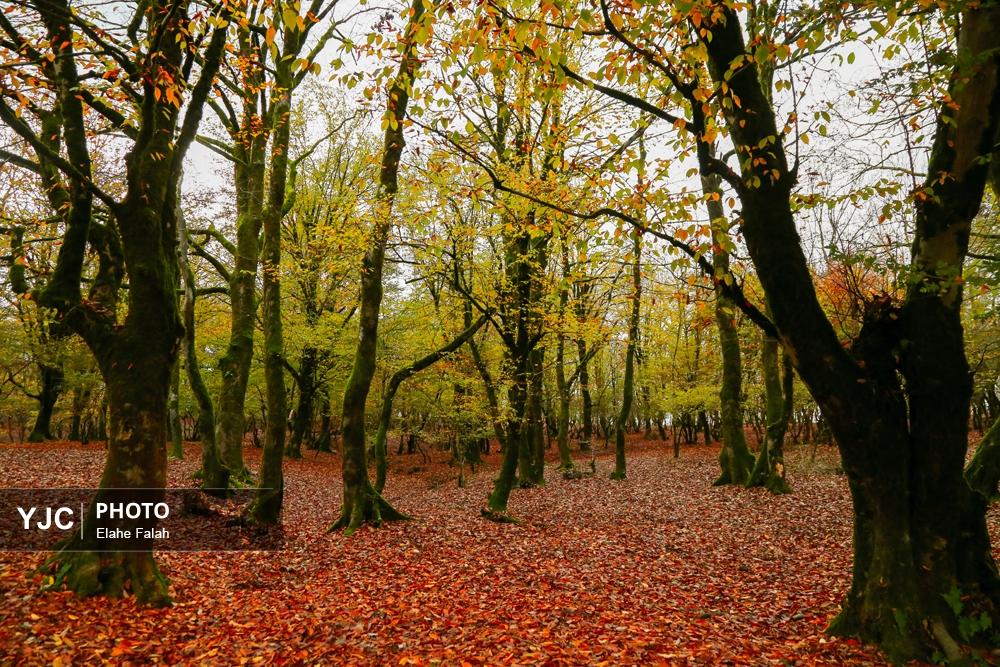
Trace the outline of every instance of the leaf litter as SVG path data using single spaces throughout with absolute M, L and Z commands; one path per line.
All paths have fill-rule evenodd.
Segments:
M 836 473 L 835 452 L 823 448 L 814 462 L 805 448 L 790 448 L 787 458 L 794 494 L 774 497 L 764 490 L 709 486 L 717 472 L 717 447 L 689 447 L 675 460 L 663 446 L 633 443 L 625 482 L 610 481 L 611 451 L 599 453 L 595 477 L 565 481 L 550 466 L 545 487 L 513 491 L 509 507 L 521 525 L 496 524 L 478 517 L 499 463 L 495 454 L 459 489 L 456 470 L 439 461 L 420 466 L 415 456 L 394 456 L 386 496 L 416 520 L 361 530 L 350 538 L 325 532 L 337 517 L 341 501 L 339 457 L 313 453 L 285 463 L 285 549 L 279 552 L 158 553 L 161 570 L 171 579 L 172 608 L 149 610 L 128 599 L 77 599 L 72 593 L 41 591 L 43 554 L 0 552 L 0 665 L 145 664 L 293 665 L 304 664 L 431 665 L 541 664 L 548 665 L 881 665 L 887 663 L 873 647 L 823 634 L 850 582 L 851 509 L 844 476 Z M 91 486 L 99 479 L 105 451 L 93 445 L 53 444 L 0 447 L 0 487 Z M 187 487 L 200 458 L 197 444 L 188 444 L 183 461 L 170 461 L 169 485 Z M 251 466 L 259 462 L 259 450 L 246 452 Z

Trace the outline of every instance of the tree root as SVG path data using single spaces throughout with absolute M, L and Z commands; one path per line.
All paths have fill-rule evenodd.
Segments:
M 68 551 L 87 548 L 78 542 L 70 542 L 62 550 L 51 557 L 43 567 L 53 573 L 47 587 L 54 589 L 64 587 L 81 597 L 106 596 L 118 598 L 130 593 L 142 604 L 159 607 L 169 606 L 171 602 L 169 595 L 169 581 L 160 572 L 152 552 L 118 552 Z
M 396 509 L 370 486 L 362 493 L 360 502 L 355 501 L 349 504 L 345 495 L 345 505 L 341 515 L 327 532 L 332 532 L 343 529 L 345 536 L 350 536 L 363 525 L 368 524 L 379 528 L 384 522 L 395 521 L 407 521 L 413 518 Z
M 486 519 L 493 522 L 505 524 L 513 524 L 517 525 L 521 524 L 521 521 L 507 513 L 498 511 L 488 508 L 481 508 L 481 515 Z

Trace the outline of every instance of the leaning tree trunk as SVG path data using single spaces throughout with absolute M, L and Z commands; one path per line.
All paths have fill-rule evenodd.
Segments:
M 396 76 L 389 88 L 380 174 L 374 210 L 375 219 L 372 239 L 362 261 L 359 318 L 359 335 L 353 366 L 344 392 L 342 430 L 342 456 L 343 499 L 341 516 L 330 529 L 344 528 L 349 535 L 366 523 L 379 525 L 386 520 L 396 520 L 406 518 L 388 503 L 373 487 L 368 475 L 365 424 L 366 403 L 375 369 L 379 315 L 383 292 L 382 277 L 386 245 L 392 225 L 393 204 L 398 188 L 399 163 L 405 143 L 403 129 L 410 92 L 419 66 L 417 34 L 424 16 L 425 4 L 423 0 L 414 0 L 403 40 L 402 57 Z
M 634 397 L 634 383 L 635 361 L 639 332 L 641 309 L 641 253 L 642 241 L 641 232 L 635 230 L 633 246 L 631 310 L 626 351 L 623 384 L 622 404 L 615 425 L 616 452 L 615 461 L 615 469 L 611 474 L 611 479 L 623 480 L 626 476 L 625 433 L 630 414 Z
M 387 468 L 387 438 L 392 416 L 392 407 L 395 395 L 403 381 L 432 365 L 449 354 L 457 350 L 470 339 L 488 320 L 488 315 L 483 315 L 447 344 L 404 367 L 394 373 L 387 384 L 380 412 L 379 423 L 373 449 L 376 460 L 376 479 L 374 487 L 376 492 L 382 494 L 386 480 Z
M 721 288 L 716 287 L 715 316 L 719 337 L 720 352 L 722 360 L 722 374 L 719 392 L 722 427 L 722 446 L 719 456 L 721 472 L 714 485 L 745 484 L 749 478 L 754 464 L 754 457 L 747 445 L 743 425 L 742 386 L 742 364 L 738 331 L 735 320 L 735 305 Z M 725 246 L 728 241 L 727 223 L 722 203 L 722 190 L 720 180 L 717 176 L 702 176 L 702 188 L 708 198 L 707 205 L 713 232 L 717 237 L 711 263 L 719 276 L 729 272 L 729 253 Z
M 182 343 L 184 351 L 186 375 L 198 407 L 198 419 L 202 452 L 202 489 L 211 495 L 223 496 L 227 491 L 229 480 L 229 471 L 222 463 L 216 440 L 215 423 L 215 412 L 213 402 L 200 371 L 197 352 L 195 316 L 196 304 L 196 284 L 193 271 L 188 260 L 188 247 L 186 219 L 177 201 L 178 252 L 179 270 L 182 278 L 183 292 L 183 320 L 185 332 Z
M 488 498 L 487 505 L 482 511 L 484 518 L 500 522 L 515 522 L 516 520 L 506 513 L 510 494 L 514 484 L 518 465 L 518 457 L 524 429 L 523 420 L 516 417 L 509 420 L 499 474 Z M 515 365 L 512 371 L 512 380 L 508 392 L 508 399 L 513 415 L 523 415 L 527 398 L 528 385 L 527 354 L 514 357 Z

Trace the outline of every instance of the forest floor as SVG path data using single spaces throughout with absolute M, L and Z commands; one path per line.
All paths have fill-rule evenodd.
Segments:
M 137 664 L 306 664 L 455 665 L 504 664 L 597 665 L 604 664 L 871 665 L 885 662 L 873 648 L 823 635 L 850 580 L 851 510 L 845 481 L 831 448 L 789 447 L 787 463 L 794 494 L 776 497 L 762 490 L 710 487 L 717 472 L 717 447 L 685 447 L 676 460 L 662 443 L 631 442 L 627 481 L 610 481 L 611 450 L 598 450 L 596 477 L 565 481 L 550 467 L 545 487 L 514 491 L 509 510 L 524 523 L 501 526 L 478 516 L 499 463 L 495 454 L 459 489 L 456 470 L 441 462 L 422 463 L 420 455 L 394 456 L 386 496 L 416 520 L 360 531 L 350 538 L 326 532 L 340 510 L 340 461 L 336 455 L 308 453 L 302 460 L 286 461 L 286 550 L 272 553 L 161 553 L 158 561 L 172 583 L 172 608 L 142 609 L 131 600 L 77 599 L 68 592 L 40 592 L 41 574 L 32 574 L 45 554 L 0 553 L 0 665 Z M 99 478 L 105 451 L 97 445 L 55 444 L 0 447 L 0 487 L 93 486 Z M 200 450 L 190 443 L 182 461 L 170 461 L 170 485 L 190 487 Z M 259 461 L 259 451 L 247 452 L 251 468 Z

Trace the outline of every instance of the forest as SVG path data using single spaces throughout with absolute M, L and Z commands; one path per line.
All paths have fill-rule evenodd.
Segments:
M 993 0 L 137 0 L 4 0 L 0 5 L 0 642 L 0 665 L 145 664 L 754 664 L 997 664 L 1000 660 L 1000 582 L 993 539 L 1000 524 L 1000 166 L 1000 4 Z

